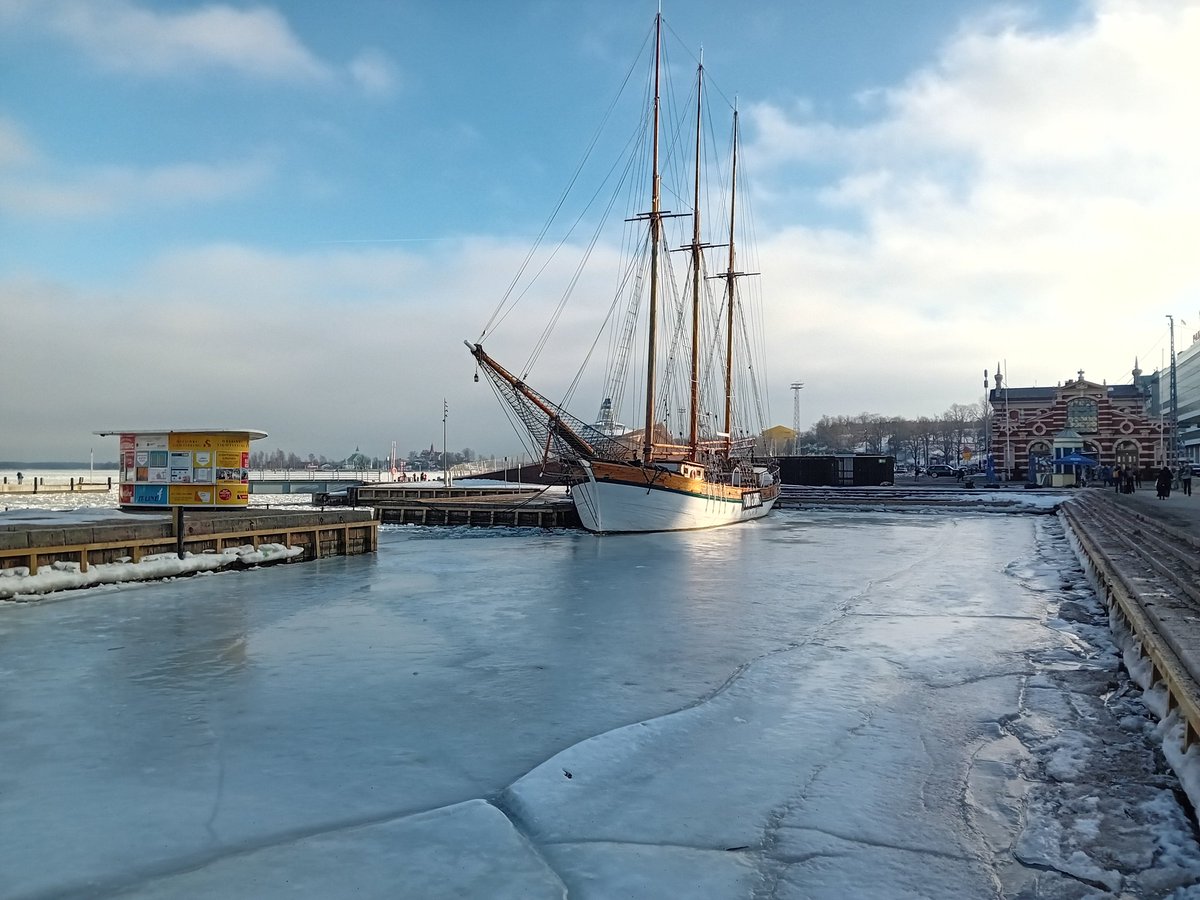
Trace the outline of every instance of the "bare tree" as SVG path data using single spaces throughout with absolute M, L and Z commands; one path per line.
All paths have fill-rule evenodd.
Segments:
M 958 461 L 966 444 L 966 436 L 976 434 L 981 420 L 981 408 L 979 402 L 969 404 L 953 404 L 943 415 L 943 447 L 946 452 L 946 461 Z
M 914 439 L 920 449 L 918 456 L 921 464 L 927 465 L 931 460 L 935 444 L 940 434 L 940 428 L 938 423 L 929 417 L 922 416 L 913 423 L 914 429 Z
M 852 420 L 847 416 L 832 417 L 825 415 L 813 425 L 813 437 L 818 449 L 827 452 L 844 452 L 852 449 L 856 442 L 855 431 L 855 426 Z
M 863 427 L 863 444 L 866 452 L 879 455 L 888 451 L 893 434 L 895 433 L 897 420 L 880 415 L 863 413 L 859 417 Z
M 910 459 L 915 462 L 920 459 L 920 450 L 919 431 L 917 423 L 907 419 L 899 418 L 892 421 L 892 436 L 890 449 L 894 456 Z

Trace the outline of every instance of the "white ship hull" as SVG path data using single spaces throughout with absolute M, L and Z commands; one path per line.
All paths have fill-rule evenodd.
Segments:
M 570 489 L 583 528 L 596 533 L 630 533 L 704 529 L 728 525 L 761 518 L 770 512 L 778 496 L 778 484 L 740 490 L 734 498 L 715 496 L 719 485 L 710 493 L 701 488 L 688 490 L 656 483 L 635 483 L 590 477 Z M 726 486 L 724 493 L 731 493 Z

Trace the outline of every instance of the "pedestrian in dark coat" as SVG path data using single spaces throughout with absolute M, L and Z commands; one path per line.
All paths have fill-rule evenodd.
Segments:
M 1165 499 L 1169 498 L 1173 476 L 1169 467 L 1164 465 L 1159 472 L 1156 481 L 1157 495 L 1158 499 Z

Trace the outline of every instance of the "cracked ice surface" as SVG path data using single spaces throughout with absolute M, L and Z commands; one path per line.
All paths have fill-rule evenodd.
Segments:
M 1118 667 L 1120 657 L 1056 519 L 980 515 L 784 511 L 753 524 L 703 533 L 600 538 L 578 533 L 384 529 L 380 554 L 166 583 L 99 587 L 62 601 L 0 608 L 0 896 L 265 897 L 974 897 L 1195 896 L 1200 857 L 1174 778 L 1155 749 L 1156 727 Z
M 496 808 L 480 799 L 424 813 L 356 827 L 337 828 L 311 835 L 303 835 L 238 854 L 225 855 L 191 870 L 159 879 L 149 878 L 134 891 L 138 897 L 224 900 L 231 896 L 264 896 L 274 892 L 314 900 L 351 895 L 425 897 L 484 897 L 511 900 L 563 897 L 564 885 Z M 367 873 L 372 890 L 362 890 L 358 873 Z M 479 848 L 484 852 L 464 853 L 464 848 Z

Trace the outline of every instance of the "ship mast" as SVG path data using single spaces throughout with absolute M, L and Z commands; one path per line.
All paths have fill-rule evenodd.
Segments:
M 732 424 L 732 381 L 735 314 L 734 307 L 736 293 L 735 284 L 737 276 L 734 238 L 735 222 L 734 218 L 736 197 L 738 132 L 738 112 L 735 107 L 733 127 L 733 146 L 730 203 L 730 220 L 728 250 L 728 262 L 726 274 L 727 286 L 726 360 L 725 383 L 724 427 L 726 437 L 726 454 L 731 456 L 733 435 Z
M 652 183 L 652 201 L 649 215 L 650 231 L 650 276 L 648 322 L 647 382 L 645 428 L 642 452 L 643 463 L 650 464 L 653 454 L 655 415 L 655 357 L 658 302 L 658 273 L 661 224 L 659 164 L 660 75 L 661 57 L 661 11 L 656 17 L 653 120 Z
M 699 369 L 701 257 L 700 227 L 700 185 L 703 66 L 702 55 L 697 76 L 695 167 L 692 255 L 692 317 L 690 386 L 689 457 L 693 462 L 697 460 L 699 444 L 699 406 L 700 400 Z

